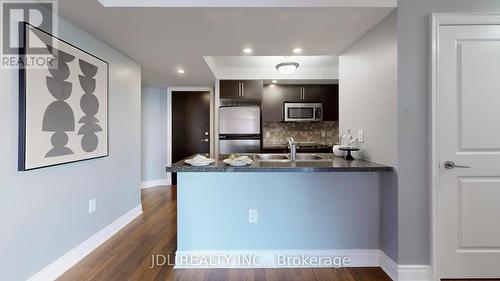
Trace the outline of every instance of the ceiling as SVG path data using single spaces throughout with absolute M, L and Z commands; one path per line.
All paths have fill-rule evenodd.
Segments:
M 161 86 L 211 86 L 215 78 L 203 56 L 241 56 L 243 47 L 251 47 L 255 56 L 275 56 L 292 55 L 292 48 L 299 47 L 303 49 L 302 55 L 339 55 L 349 46 L 372 28 L 392 11 L 393 7 L 355 8 L 222 8 L 142 8 L 104 7 L 96 0 L 65 0 L 58 3 L 60 14 L 78 26 L 119 50 L 141 64 L 143 84 Z M 186 70 L 184 74 L 176 73 L 179 68 Z
M 397 0 L 98 0 L 104 7 L 397 7 Z
M 338 67 L 338 56 L 220 56 L 218 57 L 212 57 L 214 63 L 217 67 L 224 68 L 231 68 L 244 66 L 245 67 L 258 67 L 256 68 L 265 67 L 269 67 L 273 68 L 277 64 L 284 61 L 293 61 L 299 63 L 301 67 Z
M 339 60 L 338 56 L 217 56 L 215 57 L 205 57 L 206 62 L 217 79 L 276 79 L 280 80 L 325 79 L 338 79 L 338 66 Z M 283 74 L 276 70 L 276 65 L 282 62 L 295 62 L 299 64 L 298 70 L 291 74 Z

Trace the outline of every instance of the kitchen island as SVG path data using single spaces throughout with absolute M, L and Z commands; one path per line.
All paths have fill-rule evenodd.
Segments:
M 212 257 L 216 255 L 257 255 L 267 262 L 256 267 L 282 266 L 276 260 L 278 256 L 302 254 L 317 256 L 349 256 L 352 266 L 378 266 L 378 257 L 381 246 L 380 192 L 382 176 L 392 174 L 393 168 L 388 166 L 361 160 L 347 161 L 329 154 L 298 154 L 295 162 L 274 153 L 268 156 L 248 155 L 255 160 L 251 165 L 244 167 L 231 167 L 222 162 L 228 155 L 215 156 L 216 162 L 206 167 L 192 167 L 180 161 L 166 168 L 167 172 L 177 172 L 177 220 L 178 226 L 177 255 Z M 196 264 L 177 264 L 177 267 L 196 267 Z M 241 265 L 218 264 L 213 267 L 230 266 L 245 267 Z

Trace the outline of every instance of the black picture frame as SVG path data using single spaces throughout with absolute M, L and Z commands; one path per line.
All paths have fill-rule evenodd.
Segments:
M 26 128 L 27 130 L 26 110 L 27 92 L 26 94 L 27 83 L 25 66 L 20 64 L 18 70 L 18 87 L 19 91 L 18 130 L 18 171 L 28 171 L 51 167 L 97 159 L 108 157 L 110 151 L 109 142 L 109 90 L 110 86 L 109 79 L 109 63 L 106 61 L 84 50 L 67 41 L 53 35 L 40 28 L 33 25 L 27 22 L 20 22 L 19 35 L 19 39 L 21 43 L 19 49 L 19 57 L 24 58 L 27 54 L 27 50 L 24 42 L 27 42 L 27 29 L 32 28 L 49 36 L 54 40 L 58 40 L 72 47 L 77 51 L 88 55 L 106 64 L 106 144 L 106 154 L 99 156 L 81 159 L 42 166 L 30 168 L 26 168 Z

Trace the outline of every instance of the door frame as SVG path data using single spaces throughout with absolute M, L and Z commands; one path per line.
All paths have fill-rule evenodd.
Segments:
M 438 102 L 439 92 L 439 76 L 438 72 L 439 66 L 439 51 L 438 46 L 439 38 L 439 31 L 441 26 L 458 25 L 500 25 L 500 14 L 494 13 L 433 13 L 431 16 L 431 40 L 430 75 L 429 84 L 431 96 L 430 102 L 431 104 L 431 110 L 430 131 L 431 139 L 430 172 L 430 203 L 431 225 L 430 229 L 431 245 L 431 257 L 432 279 L 435 281 L 439 281 L 440 273 L 438 259 L 439 254 L 438 249 L 439 238 L 438 233 L 438 191 L 440 179 L 439 138 L 439 106 Z
M 214 145 L 215 141 L 214 137 L 214 89 L 210 87 L 167 87 L 167 166 L 172 166 L 172 98 L 173 92 L 210 92 L 210 127 L 209 132 L 210 142 L 209 146 L 211 155 L 214 153 Z M 171 173 L 167 173 L 167 185 L 171 185 L 172 179 Z

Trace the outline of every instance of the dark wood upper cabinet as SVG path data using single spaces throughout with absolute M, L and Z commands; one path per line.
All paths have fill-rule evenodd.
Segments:
M 242 93 L 242 97 L 246 99 L 255 99 L 259 100 L 262 99 L 263 91 L 263 81 L 261 80 L 244 80 L 246 81 L 242 81 L 242 87 L 243 91 Z
M 285 86 L 277 85 L 265 85 L 264 88 L 262 102 L 262 120 L 269 122 L 279 122 L 283 120 L 283 112 L 284 90 Z
M 302 93 L 302 86 L 298 85 L 284 85 L 283 88 L 283 100 L 287 102 L 299 102 L 301 101 Z
M 220 80 L 220 99 L 244 99 L 261 100 L 263 91 L 263 80 Z
M 323 85 L 284 85 L 284 101 L 291 102 L 322 102 Z
M 313 102 L 318 103 L 323 102 L 323 99 L 324 85 L 304 85 L 306 86 L 302 86 L 302 101 L 307 102 Z
M 264 88 L 264 94 L 262 102 L 262 111 L 263 121 L 283 121 L 283 102 L 304 102 L 323 103 L 323 121 L 339 121 L 339 90 L 338 85 L 266 85 Z
M 240 98 L 241 86 L 241 81 L 237 80 L 222 80 L 224 81 L 220 81 L 220 98 L 225 99 L 238 99 Z
M 323 121 L 339 121 L 339 89 L 338 85 L 321 85 L 321 92 L 323 107 Z
M 262 80 L 220 80 L 220 99 L 245 100 L 255 100 L 262 101 L 262 120 L 269 122 L 278 122 L 283 121 L 283 102 L 319 102 L 323 103 L 323 121 L 339 121 L 339 90 L 338 85 L 268 85 L 264 86 Z

